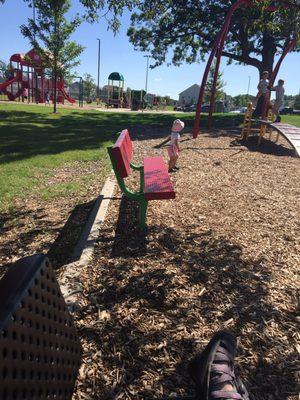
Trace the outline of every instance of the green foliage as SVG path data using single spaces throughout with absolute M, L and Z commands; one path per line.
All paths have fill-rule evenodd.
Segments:
M 295 109 L 300 110 L 300 94 L 296 96 L 295 95 L 294 107 Z
M 90 74 L 86 73 L 83 77 L 84 81 L 84 95 L 87 101 L 90 102 L 93 96 L 94 97 L 95 97 L 97 88 L 95 82 L 93 78 Z
M 236 1 L 218 0 L 169 0 L 163 1 L 153 0 L 150 2 L 142 1 L 136 7 L 131 19 L 131 26 L 128 31 L 128 36 L 136 49 L 150 54 L 155 61 L 152 67 L 160 65 L 166 61 L 171 49 L 173 53 L 172 64 L 179 65 L 183 62 L 190 63 L 204 61 L 206 55 L 211 49 L 218 32 L 223 25 L 229 8 Z M 296 37 L 299 31 L 300 17 L 299 5 L 296 0 L 290 0 L 288 9 L 283 7 L 273 13 L 266 10 L 271 1 L 257 1 L 252 8 L 242 8 L 236 11 L 233 17 L 223 55 L 227 57 L 231 63 L 233 59 L 238 62 L 254 66 L 260 70 L 267 69 L 272 69 L 276 52 L 281 51 L 286 45 L 290 38 Z
M 132 12 L 135 6 L 139 5 L 139 0 L 80 0 L 86 11 L 85 16 L 87 20 L 91 22 L 98 21 L 100 17 L 105 17 L 109 27 L 111 29 L 116 33 L 119 29 L 121 24 L 120 22 L 120 18 L 123 14 L 125 10 Z
M 42 59 L 44 68 L 49 68 L 52 72 L 55 83 L 59 77 L 64 77 L 74 67 L 80 63 L 78 59 L 84 48 L 75 42 L 69 40 L 71 36 L 81 22 L 81 19 L 77 16 L 68 22 L 65 16 L 70 9 L 71 5 L 71 0 L 35 0 L 36 16 L 36 22 L 32 19 L 28 19 L 27 25 L 21 25 L 21 33 L 29 40 L 31 44 L 38 52 Z M 56 85 L 54 91 L 54 112 L 56 112 Z
M 210 69 L 205 91 L 204 96 L 204 103 L 206 103 L 210 101 L 213 85 L 215 66 L 215 62 Z M 215 96 L 215 100 L 223 100 L 225 96 L 224 88 L 226 84 L 225 83 L 222 78 L 223 77 L 223 73 L 219 71 L 216 85 Z
M 1 60 L 0 61 L 0 78 L 2 78 L 2 80 L 6 80 L 9 76 L 10 72 L 10 68 L 9 63 L 8 65 L 5 61 Z
M 234 97 L 233 98 L 233 102 L 235 107 L 246 107 L 250 101 L 252 103 L 255 98 L 255 96 L 244 94 L 240 94 L 242 95 L 238 95 Z

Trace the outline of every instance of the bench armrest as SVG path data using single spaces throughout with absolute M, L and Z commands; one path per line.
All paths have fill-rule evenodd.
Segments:
M 143 166 L 138 166 L 132 163 L 130 163 L 130 167 L 134 170 L 136 170 L 141 171 L 139 170 L 143 169 Z
M 139 193 L 143 193 L 144 189 L 144 167 L 142 166 L 138 166 L 132 163 L 130 163 L 130 166 L 132 169 L 140 172 L 140 184 Z

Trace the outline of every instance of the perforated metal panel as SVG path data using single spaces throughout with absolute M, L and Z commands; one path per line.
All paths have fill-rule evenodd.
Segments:
M 39 255 L 21 260 L 12 266 L 0 282 L 0 400 L 34 400 L 53 399 L 62 400 L 71 399 L 80 363 L 80 346 L 71 317 L 67 309 L 54 273 L 46 257 Z

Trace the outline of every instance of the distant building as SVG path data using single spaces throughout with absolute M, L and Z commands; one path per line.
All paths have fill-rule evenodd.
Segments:
M 179 99 L 178 104 L 181 105 L 189 105 L 196 104 L 198 100 L 200 90 L 200 86 L 196 84 L 194 84 L 179 94 Z

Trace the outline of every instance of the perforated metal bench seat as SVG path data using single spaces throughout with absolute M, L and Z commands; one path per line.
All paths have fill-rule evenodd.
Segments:
M 175 199 L 175 192 L 166 166 L 162 157 L 148 157 L 144 159 L 144 194 L 146 200 L 154 200 Z
M 120 187 L 125 196 L 139 202 L 140 207 L 139 220 L 140 227 L 143 228 L 146 226 L 146 214 L 148 202 L 154 200 L 160 200 L 175 199 L 175 191 L 165 164 L 162 157 L 148 157 L 144 159 L 143 166 L 137 166 L 131 163 L 133 155 L 132 143 L 129 134 L 128 130 L 123 130 L 120 135 L 114 146 L 108 147 L 108 151 L 117 180 Z M 125 183 L 124 178 L 128 177 L 132 169 L 140 172 L 140 187 L 138 192 L 133 192 L 128 189 Z
M 71 400 L 81 358 L 81 349 L 72 318 L 68 311 L 54 272 L 47 258 L 43 254 L 22 259 L 10 267 L 0 281 L 0 400 L 44 400 L 48 399 Z

